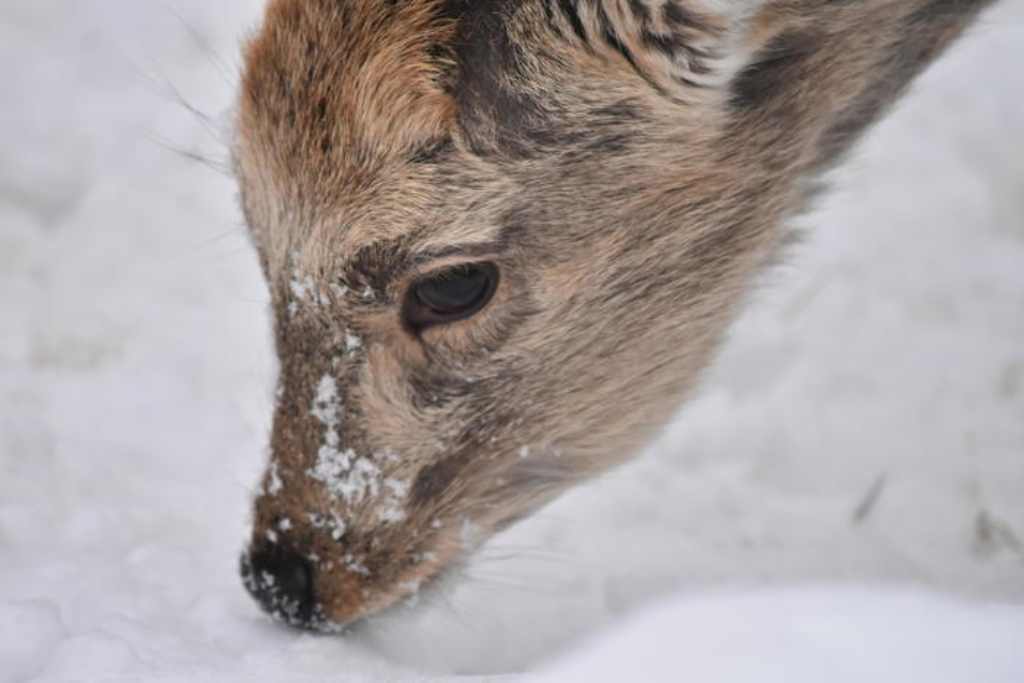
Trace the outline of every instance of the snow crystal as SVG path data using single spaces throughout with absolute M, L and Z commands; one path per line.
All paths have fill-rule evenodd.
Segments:
M 363 559 L 358 558 L 351 554 L 347 554 L 344 559 L 345 566 L 350 572 L 365 576 L 369 576 L 371 573 L 362 560 Z
M 292 300 L 289 304 L 288 309 L 290 318 L 296 316 L 302 304 L 309 304 L 320 305 L 324 304 L 323 298 L 320 294 L 311 276 L 295 273 L 289 283 L 289 288 L 292 295 Z
M 384 481 L 384 497 L 377 515 L 378 521 L 382 523 L 397 523 L 407 518 L 403 503 L 411 488 L 409 482 L 394 478 L 390 478 Z
M 299 301 L 305 301 L 310 295 L 314 288 L 314 284 L 310 276 L 302 277 L 295 275 L 290 282 L 290 290 L 295 299 Z
M 310 523 L 315 529 L 326 529 L 330 531 L 333 540 L 338 541 L 343 537 L 347 529 L 347 524 L 338 513 L 332 511 L 330 520 L 319 514 L 311 514 L 307 516 Z
M 332 515 L 332 519 L 328 521 L 328 527 L 331 531 L 332 540 L 340 541 L 346 532 L 347 528 L 346 522 L 335 512 Z
M 319 450 L 316 464 L 307 472 L 311 477 L 326 484 L 331 484 L 350 470 L 352 461 L 357 457 L 352 448 L 342 451 L 337 448 L 338 438 L 336 434 L 327 434 L 325 438 L 325 443 Z
M 337 283 L 331 283 L 325 286 L 319 285 L 311 275 L 302 272 L 298 266 L 292 265 L 292 276 L 289 282 L 289 289 L 292 299 L 289 305 L 289 312 L 293 316 L 304 303 L 315 306 L 326 306 L 330 304 L 331 298 L 340 299 L 345 297 L 349 290 L 347 286 Z M 292 262 L 299 261 L 299 255 L 292 253 Z
M 354 488 L 362 488 L 349 482 L 350 475 L 356 462 L 362 462 L 351 448 L 341 452 L 334 444 L 326 444 L 318 451 L 318 458 L 314 467 L 308 471 L 312 478 L 325 484 L 332 494 L 349 502 Z
M 266 489 L 266 493 L 272 496 L 276 496 L 283 488 L 283 483 L 279 473 L 278 464 L 276 461 L 272 461 L 270 466 L 269 479 Z
M 341 402 L 339 396 L 337 381 L 331 375 L 324 375 L 319 382 L 311 411 L 314 416 L 329 429 L 336 429 L 340 421 Z
M 324 375 L 318 385 L 316 395 L 312 404 L 311 413 L 324 425 L 323 442 L 318 452 L 316 464 L 308 472 L 311 477 L 326 484 L 335 492 L 335 485 L 349 471 L 356 456 L 352 449 L 340 450 L 341 440 L 339 429 L 342 407 L 336 380 L 329 375 Z
M 342 450 L 340 434 L 338 430 L 342 408 L 336 379 L 326 374 L 318 385 L 311 412 L 324 426 L 323 443 L 318 451 L 316 463 L 306 472 L 310 477 L 324 484 L 333 496 L 352 506 L 383 495 L 378 513 L 379 522 L 400 522 L 406 516 L 401 506 L 409 488 L 407 483 L 394 479 L 385 479 L 381 468 L 372 458 L 362 457 L 350 448 Z M 382 452 L 379 457 L 386 459 L 395 457 L 390 452 Z
M 329 446 L 320 448 L 316 465 L 307 473 L 314 479 L 324 484 L 333 496 L 343 501 L 348 505 L 356 505 L 373 499 L 378 503 L 376 515 L 380 523 L 393 523 L 405 519 L 404 500 L 410 488 L 408 483 L 394 478 L 386 479 L 379 465 L 369 458 L 359 456 L 351 449 L 341 452 Z
M 378 493 L 381 476 L 380 468 L 366 458 L 361 458 L 350 448 L 342 450 L 339 429 L 342 407 L 336 380 L 329 375 L 324 375 L 318 385 L 311 412 L 324 426 L 323 443 L 318 451 L 316 463 L 308 472 L 310 477 L 325 484 L 332 494 L 350 504 L 359 503 L 368 496 L 374 496 Z

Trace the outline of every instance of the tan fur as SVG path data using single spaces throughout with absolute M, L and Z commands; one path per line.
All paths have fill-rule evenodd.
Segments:
M 784 219 L 804 206 L 815 174 L 835 161 L 985 4 L 942 0 L 735 0 L 521 0 L 272 0 L 263 28 L 247 47 L 239 110 L 236 161 L 246 215 L 272 291 L 281 386 L 271 443 L 271 464 L 258 499 L 252 550 L 297 553 L 312 563 L 317 613 L 302 624 L 323 627 L 351 622 L 409 595 L 496 530 L 534 511 L 573 484 L 628 458 L 675 411 L 696 382 L 757 272 L 784 241 Z M 412 333 L 401 322 L 402 303 L 415 279 L 454 263 L 494 261 L 502 276 L 494 301 L 473 318 Z M 331 478 L 316 474 L 327 460 L 339 465 Z M 315 397 L 336 391 L 338 400 L 318 407 Z

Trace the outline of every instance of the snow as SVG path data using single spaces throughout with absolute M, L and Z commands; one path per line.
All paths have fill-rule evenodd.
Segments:
M 325 439 L 337 445 L 338 436 L 337 431 L 340 420 L 340 414 L 342 408 L 337 383 L 334 377 L 325 374 L 321 379 L 318 385 L 311 412 L 325 427 Z
M 387 452 L 367 457 L 359 455 L 351 448 L 340 450 L 341 435 L 339 430 L 343 408 L 337 382 L 331 375 L 324 375 L 319 382 L 311 406 L 311 413 L 324 426 L 323 443 L 318 450 L 316 463 L 307 473 L 309 477 L 326 485 L 329 492 L 349 508 L 371 500 L 379 500 L 377 518 L 380 523 L 394 523 L 404 519 L 404 500 L 410 488 L 409 483 L 393 478 L 387 478 L 376 460 L 386 460 L 394 457 Z M 323 524 L 332 526 L 334 537 L 340 538 L 346 526 L 343 520 L 336 519 Z M 276 462 L 272 466 L 271 488 L 277 488 Z M 349 333 L 347 342 L 351 345 L 354 337 Z
M 540 680 L 555 683 L 589 683 L 593 681 L 642 681 L 653 683 L 686 680 L 712 680 L 723 683 L 789 683 L 793 681 L 828 681 L 832 683 L 862 683 L 866 681 L 937 681 L 967 683 L 1019 683 L 1024 672 L 1020 651 L 1024 622 L 1023 610 L 991 606 L 985 609 L 911 590 L 845 589 L 814 587 L 768 593 L 715 593 L 678 599 L 643 613 L 612 632 L 592 641 L 584 652 L 556 666 Z
M 253 495 L 262 475 L 274 398 L 274 365 L 266 292 L 223 167 L 238 41 L 256 21 L 261 2 L 38 0 L 0 6 L 0 151 L 0 681 L 113 681 L 449 680 L 452 675 L 534 671 L 525 680 L 634 680 L 638 670 L 666 680 L 839 680 L 1024 681 L 1024 154 L 1024 44 L 1024 1 L 1006 2 L 917 84 L 914 93 L 864 144 L 816 212 L 800 221 L 809 237 L 764 283 L 696 397 L 641 459 L 568 496 L 484 546 L 446 585 L 342 638 L 304 636 L 264 618 L 241 585 L 237 569 Z
M 265 492 L 271 496 L 276 496 L 283 488 L 283 482 L 280 476 L 279 465 L 276 461 L 271 461 L 269 465 L 270 471 L 270 477 Z
M 323 443 L 318 450 L 316 464 L 306 472 L 309 477 L 324 484 L 329 492 L 348 509 L 369 501 L 375 501 L 376 518 L 379 523 L 386 524 L 400 522 L 405 518 L 405 500 L 411 486 L 409 482 L 386 476 L 378 461 L 386 462 L 395 458 L 394 454 L 388 452 L 376 453 L 369 457 L 360 455 L 350 448 L 340 450 L 341 439 L 340 428 L 343 407 L 337 382 L 332 376 L 325 374 L 319 382 L 311 406 L 311 413 L 324 426 Z M 319 528 L 329 526 L 335 539 L 341 538 L 348 524 L 336 515 L 334 519 L 314 525 Z M 361 347 L 361 339 L 347 332 L 346 339 L 347 350 L 351 352 Z M 272 488 L 278 488 L 276 463 L 272 463 Z

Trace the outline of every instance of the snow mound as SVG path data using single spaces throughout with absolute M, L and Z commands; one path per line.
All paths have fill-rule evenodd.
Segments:
M 598 639 L 538 680 L 562 683 L 714 681 L 718 683 L 862 683 L 866 681 L 927 681 L 931 683 L 1018 683 L 1024 679 L 1024 656 L 1021 651 L 1024 634 L 1024 611 L 1000 606 L 970 604 L 920 592 L 854 588 L 811 588 L 750 594 L 714 594 L 678 599 L 642 614 Z

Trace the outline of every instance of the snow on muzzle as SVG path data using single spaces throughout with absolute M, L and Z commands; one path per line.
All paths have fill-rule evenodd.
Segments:
M 288 625 L 329 632 L 415 593 L 422 581 L 437 572 L 438 556 L 429 551 L 438 531 L 417 529 L 408 517 L 409 498 L 415 474 L 394 451 L 371 448 L 357 423 L 358 409 L 350 401 L 359 366 L 357 353 L 330 356 L 319 364 L 312 353 L 284 354 L 298 359 L 292 366 L 283 366 L 271 440 L 271 455 L 259 495 L 255 498 L 253 534 L 240 562 L 244 586 L 266 612 Z

